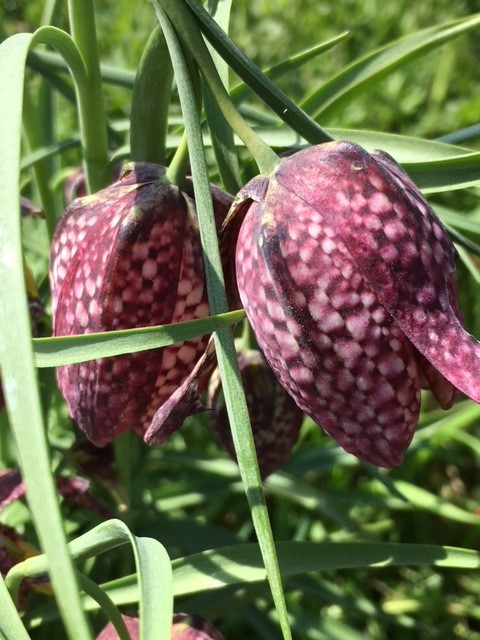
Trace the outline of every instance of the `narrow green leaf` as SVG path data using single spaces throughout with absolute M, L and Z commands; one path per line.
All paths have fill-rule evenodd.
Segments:
M 282 575 L 286 576 L 315 571 L 325 571 L 366 567 L 411 566 L 431 566 L 451 568 L 472 569 L 480 569 L 480 552 L 460 548 L 431 545 L 384 543 L 379 542 L 369 543 L 358 542 L 338 543 L 277 542 L 277 548 Z M 172 561 L 175 596 L 223 587 L 229 584 L 260 581 L 266 578 L 258 546 L 253 544 L 244 544 L 200 553 L 181 559 Z
M 210 333 L 223 327 L 227 327 L 240 321 L 245 317 L 244 310 L 239 310 L 205 318 L 168 325 L 99 333 L 85 334 L 65 337 L 41 338 L 33 338 L 33 347 L 36 367 L 54 367 L 69 364 L 158 348 L 174 344 Z
M 184 0 L 189 7 L 196 16 L 206 37 L 229 65 L 262 100 L 286 123 L 312 144 L 328 141 L 331 137 L 291 100 L 244 55 L 209 15 L 197 0 Z
M 277 545 L 279 563 L 283 577 L 309 573 L 370 567 L 377 569 L 399 566 L 421 567 L 426 566 L 449 569 L 480 570 L 480 551 L 451 546 L 402 543 L 362 542 L 314 542 L 280 541 Z M 173 577 L 173 592 L 175 597 L 218 589 L 231 585 L 266 581 L 266 573 L 259 546 L 254 543 L 246 543 L 209 550 L 172 561 Z M 138 601 L 138 590 L 135 574 L 101 585 L 117 606 L 132 604 Z M 98 604 L 86 595 L 83 601 L 86 611 L 98 610 Z M 80 552 L 81 547 L 76 541 L 71 553 L 78 560 L 90 557 Z M 93 537 L 88 545 L 92 550 L 98 545 L 106 548 L 107 542 L 102 534 L 95 544 Z M 55 614 L 49 606 L 42 610 L 42 619 Z M 116 547 L 112 536 L 109 543 Z M 92 531 L 87 536 L 98 535 Z
M 87 594 L 96 601 L 108 620 L 112 623 L 119 638 L 119 640 L 131 640 L 128 630 L 120 612 L 107 593 L 103 590 L 91 579 L 79 572 L 77 574 L 79 583 L 85 593 Z
M 349 33 L 345 32 L 327 41 L 321 43 L 315 46 L 292 55 L 287 59 L 261 72 L 272 81 L 289 74 L 297 70 L 307 63 L 334 47 L 348 37 Z M 231 96 L 234 101 L 238 104 L 247 96 L 250 90 L 246 83 L 241 83 L 232 89 Z
M 448 520 L 476 526 L 480 526 L 480 515 L 469 512 L 422 488 L 405 481 L 397 480 L 395 483 L 396 488 L 409 502 L 412 505 L 419 509 L 431 512 L 437 516 Z
M 0 637 L 4 640 L 29 640 L 29 636 L 27 632 L 17 609 L 11 598 L 2 576 L 0 576 Z
M 230 329 L 223 329 L 214 334 L 216 354 L 239 466 L 269 582 L 284 638 L 290 640 L 291 634 L 284 595 L 272 531 L 262 488 L 247 406 L 239 372 L 233 335 Z M 215 230 L 213 209 L 201 129 L 190 78 L 181 47 L 176 34 L 166 14 L 161 8 L 161 3 L 155 0 L 154 5 L 169 47 L 176 78 L 187 134 L 196 204 L 198 213 L 210 309 L 215 313 L 222 313 L 228 310 L 220 253 Z
M 71 638 L 87 640 L 91 637 L 80 603 L 78 587 L 66 544 L 56 491 L 50 471 L 49 456 L 35 372 L 31 342 L 30 316 L 27 304 L 27 294 L 24 280 L 20 224 L 20 199 L 19 195 L 21 120 L 26 56 L 30 47 L 52 34 L 52 28 L 43 28 L 35 34 L 16 34 L 0 44 L 0 85 L 8 96 L 8 100 L 0 100 L 0 136 L 4 151 L 0 156 L 0 198 L 3 204 L 0 213 L 0 361 L 3 388 L 10 420 L 18 449 L 20 466 L 27 489 L 27 498 L 40 542 L 48 557 L 48 569 L 64 623 Z
M 63 73 L 68 73 L 69 68 L 62 56 L 55 52 L 51 51 L 43 51 L 30 51 L 27 58 L 27 64 L 44 75 L 46 71 L 59 71 Z M 108 64 L 101 64 L 100 71 L 103 82 L 125 88 L 132 89 L 134 85 L 136 75 L 136 71 L 122 69 Z M 69 94 L 73 102 L 74 96 L 73 90 Z
M 435 204 L 435 210 L 445 223 L 462 231 L 480 236 L 480 220 L 477 214 L 469 215 L 463 214 L 439 204 Z
M 226 120 L 208 86 L 204 85 L 203 89 L 204 107 L 209 130 L 211 134 L 212 145 L 215 155 L 217 165 L 223 185 L 226 191 L 233 194 L 237 193 L 242 185 L 240 169 L 233 131 Z M 229 91 L 229 67 L 223 59 L 212 46 L 207 44 L 209 51 L 225 90 Z M 227 2 L 213 3 L 215 11 L 213 15 L 217 23 L 224 31 L 228 31 L 232 0 L 227 0 Z
M 380 79 L 396 70 L 409 61 L 413 60 L 456 37 L 480 27 L 480 14 L 470 16 L 420 31 L 382 47 L 364 56 L 347 67 L 311 94 L 301 105 L 304 110 L 317 119 L 321 117 L 323 121 L 338 111 L 340 107 L 373 84 L 378 84 Z
M 103 523 L 69 543 L 68 547 L 74 560 L 78 562 L 94 557 L 128 543 L 132 546 L 137 572 L 141 628 L 140 640 L 169 640 L 173 613 L 172 584 L 172 570 L 170 560 L 161 542 L 150 538 L 134 536 L 125 524 L 119 520 L 112 519 Z M 47 572 L 50 560 L 44 555 L 39 555 L 28 559 L 14 566 L 7 575 L 7 583 L 16 590 L 22 578 L 41 575 Z
M 465 266 L 468 270 L 474 279 L 476 283 L 480 285 L 480 270 L 476 262 L 472 258 L 470 254 L 466 251 L 464 247 L 456 244 L 456 248 L 460 259 Z M 480 246 L 477 246 L 477 250 L 476 255 L 480 257 Z
M 474 125 L 472 126 L 463 128 L 457 131 L 441 136 L 437 138 L 438 141 L 450 144 L 461 144 L 475 140 L 480 136 L 480 125 Z
M 328 129 L 336 139 L 344 139 L 353 141 L 363 146 L 369 151 L 380 149 L 387 152 L 395 158 L 402 166 L 419 188 L 426 193 L 432 193 L 464 188 L 480 184 L 480 153 L 472 152 L 465 148 L 408 136 L 344 129 Z

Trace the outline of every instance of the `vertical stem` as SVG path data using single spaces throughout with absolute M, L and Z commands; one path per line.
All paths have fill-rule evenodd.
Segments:
M 136 76 L 132 99 L 130 121 L 130 156 L 133 161 L 166 164 L 166 137 L 168 125 L 168 117 L 173 77 L 173 71 L 164 37 L 159 25 L 156 26 L 145 47 Z
M 189 158 L 188 153 L 188 146 L 186 134 L 184 133 L 180 142 L 166 172 L 165 179 L 171 183 L 181 187 L 185 180 L 186 170 Z
M 182 36 L 182 43 L 197 63 L 208 86 L 225 118 L 231 127 L 243 141 L 255 159 L 261 171 L 266 174 L 270 173 L 278 163 L 278 157 L 274 152 L 247 124 L 232 102 L 224 86 L 202 36 L 192 15 L 184 3 L 177 0 L 161 0 L 160 4 L 177 31 Z
M 106 118 L 103 98 L 97 41 L 96 36 L 94 5 L 93 0 L 69 0 L 68 4 L 72 36 L 83 58 L 86 70 L 86 79 L 84 85 L 76 87 L 84 160 L 86 183 L 89 191 L 95 191 L 107 185 L 113 178 L 113 173 L 109 163 Z
M 55 199 L 49 184 L 49 180 L 51 176 L 49 161 L 44 159 L 34 163 L 32 168 L 42 207 L 45 215 L 49 237 L 53 237 L 56 221 L 56 214 Z M 25 86 L 23 108 L 23 129 L 27 142 L 28 146 L 32 151 L 44 145 L 44 141 L 42 133 L 42 129 L 38 120 L 38 114 L 27 86 Z
M 242 388 L 232 330 L 223 329 L 214 333 L 215 348 L 230 421 L 232 425 L 232 434 L 242 479 L 276 608 L 285 640 L 292 640 L 276 550 L 261 481 L 245 396 Z M 198 212 L 210 311 L 214 314 L 225 312 L 228 308 L 218 244 L 210 244 L 209 239 L 216 236 L 212 201 L 202 135 L 194 93 L 185 60 L 175 31 L 166 13 L 159 5 L 164 0 L 152 0 L 171 53 L 188 140 L 195 196 Z M 205 249 L 208 245 L 210 250 L 207 255 Z

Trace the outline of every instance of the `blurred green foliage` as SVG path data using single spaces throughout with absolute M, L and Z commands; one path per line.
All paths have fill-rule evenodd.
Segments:
M 307 95 L 321 83 L 355 59 L 390 41 L 408 35 L 414 31 L 480 11 L 480 0 L 432 0 L 415 4 L 405 0 L 389 3 L 378 0 L 340 0 L 334 3 L 303 0 L 299 2 L 264 0 L 234 0 L 232 8 L 231 35 L 235 42 L 262 68 L 278 63 L 294 52 L 310 47 L 346 31 L 350 37 L 330 52 L 295 73 L 282 79 L 279 84 L 294 100 Z M 362 100 L 357 101 L 322 126 L 353 126 L 389 132 L 407 133 L 431 138 L 476 123 L 480 105 L 478 62 L 480 51 L 477 34 L 474 32 L 429 55 L 383 81 Z M 135 11 L 127 0 L 100 0 L 97 4 L 97 27 L 102 60 L 122 68 L 136 69 L 146 40 L 156 22 L 148 2 L 135 2 Z M 22 0 L 8 0 L 0 10 L 0 22 L 5 34 L 34 29 L 42 22 L 42 3 L 33 3 Z M 110 109 L 122 111 L 128 108 L 123 94 L 113 93 Z M 59 26 L 65 27 L 66 9 L 60 4 Z

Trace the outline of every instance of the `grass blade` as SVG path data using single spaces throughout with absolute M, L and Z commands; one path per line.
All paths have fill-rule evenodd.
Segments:
M 17 609 L 11 598 L 2 576 L 0 576 L 0 609 L 1 613 L 0 620 L 0 637 L 4 640 L 29 640 L 29 636 L 23 624 Z
M 245 317 L 244 310 L 239 310 L 205 318 L 168 325 L 71 336 L 33 339 L 33 345 L 36 367 L 53 367 L 120 355 L 162 347 L 174 344 L 210 333 L 223 327 L 227 327 L 240 321 Z
M 291 640 L 291 634 L 273 536 L 261 482 L 245 396 L 241 382 L 232 330 L 224 329 L 214 334 L 216 354 L 239 466 L 268 578 L 283 635 L 286 640 Z M 190 80 L 179 42 L 170 22 L 158 3 L 153 2 L 168 43 L 176 77 L 187 134 L 194 187 L 204 259 L 210 309 L 214 314 L 227 311 L 227 303 L 219 248 L 216 236 L 212 202 L 200 123 Z
M 173 611 L 172 588 L 172 570 L 169 557 L 161 543 L 151 538 L 134 536 L 125 524 L 119 520 L 112 519 L 105 522 L 72 541 L 68 546 L 74 560 L 78 562 L 94 557 L 128 543 L 132 546 L 137 571 L 135 579 L 138 583 L 137 597 L 134 601 L 139 601 L 141 626 L 141 640 L 169 640 Z M 43 575 L 49 568 L 49 558 L 45 555 L 40 555 L 28 559 L 14 566 L 7 575 L 7 581 L 15 590 L 23 578 Z
M 10 99 L 0 101 L 0 137 L 5 151 L 0 158 L 0 192 L 3 205 L 0 214 L 0 334 L 2 338 L 0 345 L 0 360 L 5 398 L 12 428 L 17 444 L 22 475 L 27 487 L 27 498 L 40 542 L 49 559 L 49 572 L 65 625 L 71 638 L 82 640 L 91 638 L 81 606 L 74 571 L 69 557 L 55 488 L 50 471 L 49 455 L 38 391 L 31 342 L 30 318 L 23 272 L 19 215 L 20 207 L 19 195 L 21 120 L 26 55 L 36 39 L 30 34 L 18 34 L 0 44 L 0 84 L 7 92 Z
M 471 16 L 420 31 L 382 47 L 370 53 L 348 66 L 309 96 L 301 105 L 304 110 L 317 119 L 321 117 L 324 121 L 334 113 L 338 113 L 338 109 L 370 86 L 411 60 L 415 59 L 452 39 L 480 27 L 480 15 Z

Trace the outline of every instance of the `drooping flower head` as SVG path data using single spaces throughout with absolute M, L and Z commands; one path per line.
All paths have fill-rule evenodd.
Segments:
M 54 335 L 72 335 L 173 323 L 207 316 L 209 312 L 195 206 L 191 195 L 163 180 L 165 168 L 150 164 L 135 164 L 128 166 L 118 181 L 98 193 L 75 200 L 65 211 L 56 229 L 52 244 L 50 271 Z M 200 338 L 166 348 L 65 366 L 56 370 L 59 387 L 68 404 L 71 415 L 90 440 L 99 447 L 130 428 L 143 436 L 157 410 L 192 370 L 199 355 L 205 350 L 207 338 Z M 231 197 L 212 186 L 212 193 L 218 225 L 222 220 L 231 202 Z
M 183 613 L 178 613 L 173 615 L 170 640 L 224 640 L 223 635 L 207 620 L 201 616 L 195 614 L 191 615 Z M 123 620 L 127 628 L 132 640 L 138 640 L 140 636 L 140 626 L 139 619 L 135 616 L 122 615 Z M 96 640 L 118 640 L 118 635 L 111 621 L 98 635 Z
M 236 248 L 236 274 L 240 296 L 260 346 L 278 378 L 302 410 L 350 452 L 371 463 L 386 467 L 399 465 L 412 438 L 418 418 L 421 386 L 429 388 L 445 409 L 452 404 L 457 389 L 480 403 L 480 344 L 463 329 L 453 277 L 456 253 L 444 227 L 414 184 L 390 156 L 382 152 L 369 153 L 351 142 L 334 142 L 303 150 L 282 160 L 269 177 L 257 177 L 242 189 L 228 218 L 241 221 Z
M 285 463 L 297 439 L 304 415 L 293 400 L 279 383 L 260 351 L 256 349 L 243 349 L 239 346 L 238 363 L 246 398 L 261 477 L 265 478 L 278 469 Z M 217 368 L 211 376 L 208 387 L 208 417 L 213 430 L 218 439 L 234 460 L 236 455 L 223 396 L 220 374 Z

